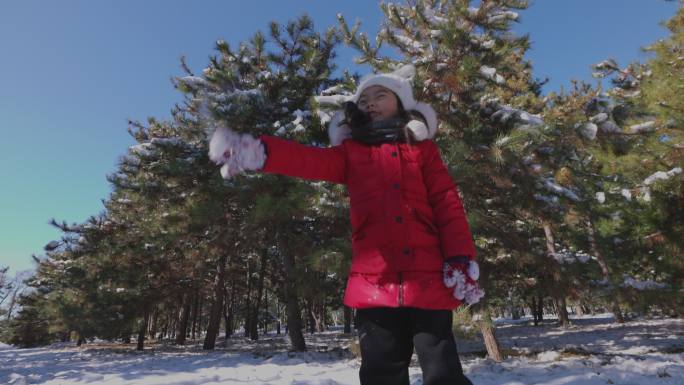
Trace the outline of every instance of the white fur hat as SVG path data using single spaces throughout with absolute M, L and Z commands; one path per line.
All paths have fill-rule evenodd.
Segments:
M 394 92 L 400 100 L 405 110 L 409 112 L 415 111 L 421 114 L 425 119 L 427 126 L 420 120 L 412 120 L 406 125 L 412 132 L 417 141 L 435 137 L 437 129 L 437 115 L 433 108 L 429 105 L 425 103 L 417 102 L 414 97 L 411 82 L 415 74 L 415 68 L 411 65 L 405 65 L 395 71 L 390 73 L 376 74 L 369 74 L 361 78 L 355 94 L 347 98 L 347 100 L 356 103 L 365 89 L 372 86 L 382 86 Z M 339 110 L 331 120 L 328 131 L 330 139 L 332 145 L 339 145 L 343 140 L 351 137 L 351 131 L 349 127 L 340 124 L 344 117 L 343 112 Z

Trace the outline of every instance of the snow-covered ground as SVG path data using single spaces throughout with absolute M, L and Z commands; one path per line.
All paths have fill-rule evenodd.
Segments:
M 288 353 L 285 336 L 268 335 L 253 343 L 240 337 L 230 339 L 225 347 L 220 342 L 215 351 L 201 351 L 201 344 L 179 348 L 169 344 L 149 344 L 145 352 L 136 352 L 133 345 L 91 343 L 79 348 L 70 343 L 31 349 L 20 349 L 0 344 L 0 384 L 22 385 L 27 384 L 143 384 L 147 385 L 304 384 L 358 384 L 359 361 L 350 354 L 348 347 L 354 337 L 335 331 L 306 336 L 310 351 L 306 353 Z M 509 358 L 500 364 L 485 358 L 481 340 L 458 340 L 464 370 L 475 385 L 503 384 L 510 385 L 554 384 L 590 385 L 619 384 L 648 385 L 655 384 L 684 385 L 684 319 L 637 320 L 621 325 L 615 324 L 609 314 L 596 316 L 571 319 L 575 325 L 568 329 L 559 329 L 547 320 L 542 327 L 530 326 L 529 320 L 497 320 L 497 335 Z M 412 385 L 422 384 L 420 369 L 415 362 L 410 369 Z

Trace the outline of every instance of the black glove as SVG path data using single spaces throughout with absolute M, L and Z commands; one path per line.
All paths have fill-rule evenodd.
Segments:
M 363 126 L 372 121 L 371 120 L 370 116 L 362 111 L 354 102 L 346 102 L 344 106 L 344 112 L 345 118 L 344 123 L 351 127 L 358 127 Z

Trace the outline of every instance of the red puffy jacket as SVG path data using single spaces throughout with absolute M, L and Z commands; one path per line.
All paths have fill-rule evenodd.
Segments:
M 267 159 L 261 172 L 287 175 L 310 180 L 318 180 L 346 184 L 349 192 L 353 251 L 352 264 L 343 302 L 352 308 L 387 307 L 413 307 L 427 309 L 453 309 L 461 304 L 443 284 L 442 275 L 443 262 L 446 257 L 462 255 L 475 259 L 475 248 L 459 195 L 434 142 L 426 140 L 414 144 L 390 143 L 373 146 L 363 145 L 349 138 L 337 146 L 325 148 L 310 147 L 291 141 L 264 135 L 259 138 L 267 147 Z

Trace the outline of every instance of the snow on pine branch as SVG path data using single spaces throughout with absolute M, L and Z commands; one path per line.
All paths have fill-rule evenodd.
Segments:
M 391 38 L 401 47 L 416 57 L 413 64 L 422 64 L 430 62 L 445 62 L 433 51 L 433 47 L 439 45 L 439 41 L 432 42 L 431 39 L 438 39 L 443 37 L 444 33 L 455 29 L 471 37 L 464 42 L 469 42 L 473 47 L 465 46 L 465 54 L 471 51 L 478 51 L 482 49 L 492 49 L 496 43 L 493 37 L 488 34 L 488 29 L 500 30 L 500 23 L 519 20 L 519 14 L 508 7 L 500 4 L 477 7 L 469 7 L 464 14 L 449 10 L 460 6 L 450 5 L 446 6 L 440 2 L 424 1 L 415 6 L 411 6 L 389 3 L 385 6 L 389 21 L 400 27 L 386 27 L 378 35 L 379 39 Z M 494 68 L 483 66 L 480 70 L 480 74 L 484 77 L 499 84 L 505 83 L 505 78 L 496 72 Z M 424 22 L 417 25 L 409 21 L 417 17 Z
M 61 242 L 54 240 L 53 240 L 44 246 L 44 250 L 47 251 L 52 251 L 58 248 L 61 244 Z
M 655 121 L 648 121 L 643 123 L 631 125 L 629 128 L 629 132 L 634 134 L 639 133 L 646 132 L 650 132 L 654 130 L 655 126 Z
M 519 17 L 518 12 L 511 11 L 505 10 L 507 11 L 499 11 L 488 17 L 487 23 L 492 24 L 501 22 L 506 21 L 517 21 Z
M 499 102 L 499 98 L 493 98 L 487 95 L 483 95 L 480 100 L 480 105 L 483 106 L 483 111 L 486 112 L 491 113 L 490 118 L 493 121 L 504 123 L 513 122 L 517 129 L 528 129 L 534 127 L 540 127 L 544 125 L 544 122 L 541 116 L 516 108 L 506 104 L 502 104 Z
M 620 70 L 618 65 L 615 60 L 611 58 L 612 59 L 607 59 L 600 62 L 594 65 L 593 66 L 595 72 L 592 73 L 592 76 L 596 78 L 602 78 L 607 76 L 613 72 Z
M 495 40 L 492 39 L 490 35 L 485 34 L 483 35 L 473 35 L 473 36 L 470 40 L 471 43 L 485 49 L 492 49 L 495 45 Z
M 647 202 L 651 201 L 651 196 L 649 187 L 637 187 L 633 189 L 616 187 L 610 189 L 608 193 L 619 196 L 630 202 L 634 196 L 642 200 Z M 606 201 L 606 192 L 600 191 L 595 193 L 595 198 L 600 204 L 604 204 Z
M 288 132 L 302 132 L 306 130 L 305 126 L 302 123 L 306 121 L 310 121 L 312 115 L 311 111 L 307 110 L 303 111 L 299 109 L 297 109 L 291 113 L 294 115 L 295 119 L 291 121 L 284 124 L 279 121 L 275 121 L 272 126 L 278 130 L 273 134 L 281 136 L 284 135 Z M 326 123 L 325 114 L 320 112 L 316 115 L 318 115 L 322 122 Z
M 582 136 L 589 140 L 593 140 L 597 137 L 598 127 L 595 123 L 591 122 L 587 122 L 585 123 L 578 123 L 576 126 L 579 130 Z
M 396 28 L 388 27 L 386 33 L 402 45 L 408 50 L 420 51 L 424 49 L 425 47 L 424 43 L 418 41 L 413 37 L 407 35 L 406 31 L 400 30 Z
M 485 66 L 484 65 L 480 67 L 479 72 L 482 75 L 486 78 L 493 81 L 498 84 L 502 84 L 506 81 L 505 80 L 500 74 L 498 74 L 496 69 L 491 67 Z
M 586 263 L 592 259 L 596 259 L 594 256 L 590 255 L 585 252 L 581 250 L 575 251 L 566 248 L 562 248 L 556 252 L 551 255 L 555 260 L 562 264 L 567 264 L 579 262 L 580 263 Z M 556 243 L 557 248 L 561 246 Z
M 565 187 L 561 186 L 554 181 L 553 178 L 549 178 L 541 177 L 541 185 L 548 191 L 553 193 L 557 195 L 563 196 L 573 201 L 577 202 L 582 201 L 577 194 L 571 190 Z
M 590 117 L 588 121 L 583 123 L 581 122 L 577 123 L 575 127 L 580 133 L 584 137 L 589 140 L 593 140 L 597 138 L 597 133 L 600 131 L 607 134 L 613 134 L 622 132 L 622 130 L 610 117 L 614 106 L 610 103 L 603 101 L 599 102 L 595 101 L 594 104 L 601 112 L 596 113 Z M 601 103 L 609 103 L 605 105 L 598 105 Z
M 206 79 L 196 76 L 187 76 L 179 79 L 183 84 L 184 85 L 191 89 L 197 90 L 198 89 L 203 89 L 209 87 L 209 84 Z
M 352 95 L 344 89 L 344 84 L 337 84 L 335 85 L 327 88 L 321 92 L 321 95 Z
M 508 105 L 503 105 L 499 110 L 492 114 L 490 118 L 497 121 L 503 122 L 507 122 L 510 118 L 514 118 L 515 122 L 530 126 L 539 126 L 543 125 L 543 120 L 539 115 L 531 114 L 523 110 L 512 107 Z
M 590 117 L 589 121 L 592 123 L 596 124 L 600 124 L 608 120 L 609 115 L 605 112 L 601 112 L 597 114 L 591 117 Z
M 676 175 L 682 173 L 682 168 L 676 167 L 666 172 L 660 171 L 655 172 L 643 180 L 643 184 L 648 186 L 654 183 L 659 180 L 667 180 Z
M 259 97 L 263 94 L 261 90 L 255 88 L 251 89 L 235 89 L 228 92 L 214 93 L 210 93 L 208 94 L 213 101 L 227 103 L 232 101 L 239 100 L 251 97 Z
M 316 102 L 320 105 L 329 107 L 338 108 L 344 103 L 350 99 L 350 95 L 324 95 L 320 96 L 315 96 L 314 98 Z
M 177 137 L 169 137 L 163 138 L 157 137 L 153 137 L 150 141 L 151 145 L 168 146 L 182 146 L 186 143 Z
M 149 142 L 143 142 L 145 143 L 140 143 L 129 147 L 129 151 L 134 154 L 141 156 L 149 157 L 153 155 L 153 151 L 151 150 L 152 144 Z
M 619 286 L 624 287 L 631 287 L 638 290 L 654 290 L 663 289 L 668 287 L 668 285 L 664 283 L 660 283 L 650 280 L 639 280 L 629 276 L 625 275 L 622 277 L 624 278 L 623 283 Z
M 469 7 L 468 9 L 468 13 L 471 18 L 473 18 L 477 17 L 481 9 L 480 7 Z
M 316 109 L 316 114 L 321 123 L 325 125 L 326 124 L 327 124 L 331 121 L 332 117 L 329 113 L 320 109 Z
M 184 151 L 195 152 L 195 147 L 178 137 L 153 137 L 148 141 L 130 146 L 129 148 L 129 152 L 140 157 L 154 157 L 159 155 L 159 149 L 172 147 L 179 148 Z M 132 166 L 140 165 L 140 161 L 130 156 L 125 156 L 122 161 Z
M 425 12 L 424 10 L 424 15 L 428 21 L 430 23 L 434 26 L 439 26 L 448 23 L 448 17 L 445 17 L 445 15 L 431 7 L 426 7 Z

